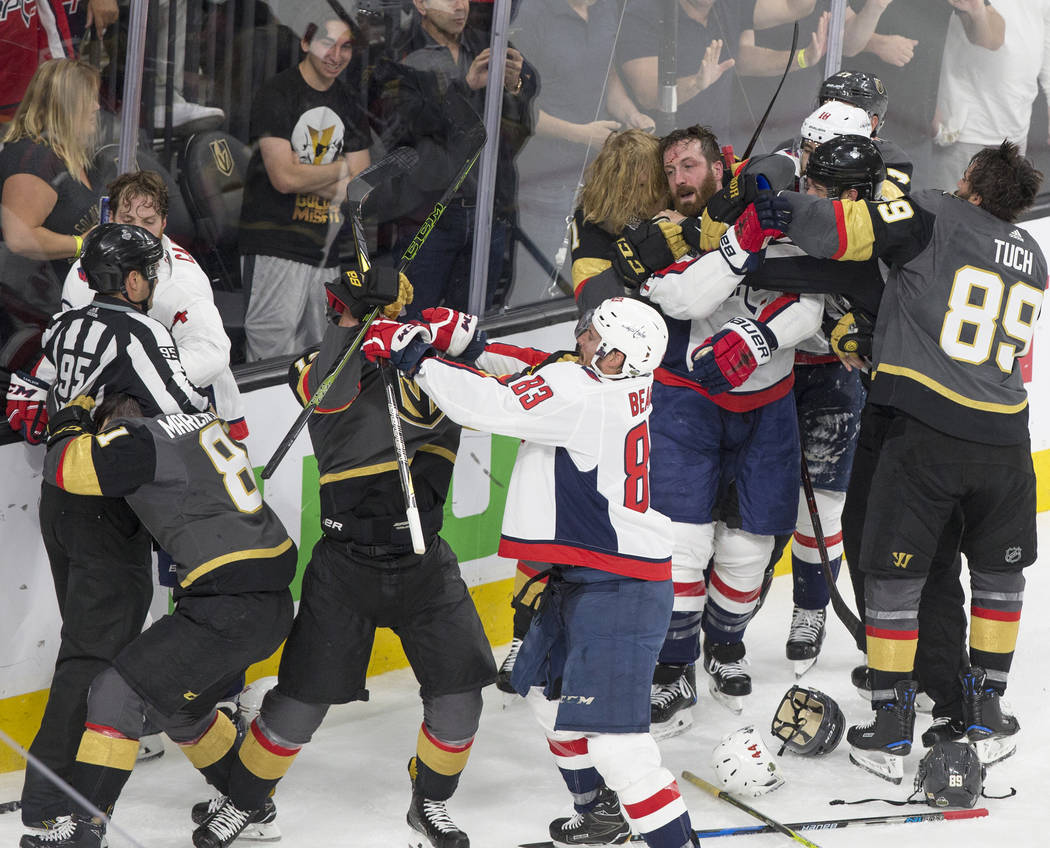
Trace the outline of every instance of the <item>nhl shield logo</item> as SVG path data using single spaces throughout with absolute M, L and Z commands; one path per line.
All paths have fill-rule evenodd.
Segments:
M 234 168 L 234 161 L 227 140 L 221 138 L 213 141 L 209 144 L 215 166 L 220 173 L 228 177 L 232 175 Z
M 1022 554 L 1022 548 L 1018 546 L 1014 546 L 1006 549 L 1004 558 L 1006 563 L 1012 564 L 1020 561 Z

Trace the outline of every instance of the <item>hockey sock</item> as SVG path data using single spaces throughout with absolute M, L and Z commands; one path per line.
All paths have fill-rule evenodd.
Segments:
M 598 797 L 598 792 L 603 784 L 603 779 L 594 766 L 590 757 L 587 738 L 558 731 L 556 737 L 548 733 L 548 744 L 560 773 L 573 799 L 574 806 L 577 812 L 585 812 L 593 806 Z
M 820 548 L 813 526 L 804 490 L 801 495 L 792 546 L 793 597 L 795 606 L 812 610 L 825 608 L 829 603 L 830 595 L 821 564 Z M 833 574 L 837 580 L 842 556 L 842 545 L 841 516 L 846 493 L 820 489 L 814 489 L 814 498 L 821 525 L 823 540 Z
M 436 737 L 423 723 L 418 734 L 416 755 L 409 768 L 417 790 L 428 800 L 441 801 L 448 800 L 454 793 L 458 785 L 460 776 L 467 763 L 474 738 L 451 742 L 444 741 Z
M 666 637 L 660 653 L 658 663 L 683 666 L 697 662 L 699 654 L 699 635 L 701 628 L 702 610 L 688 611 L 672 611 L 672 613 Z M 704 584 L 700 582 L 699 587 L 702 594 Z M 677 595 L 678 583 L 675 587 Z
M 893 688 L 897 681 L 911 679 L 918 639 L 918 603 L 925 577 L 903 578 L 868 574 L 866 581 L 866 642 L 873 703 L 893 700 L 895 696 Z
M 275 787 L 291 766 L 302 746 L 277 738 L 273 732 L 268 730 L 260 719 L 256 718 L 251 724 L 239 748 L 236 761 L 230 771 L 229 786 L 229 796 L 235 805 L 241 810 L 260 809 L 265 803 L 266 799 L 272 795 Z
M 225 712 L 216 709 L 214 718 L 205 732 L 194 740 L 186 741 L 176 740 L 180 748 L 194 767 L 199 770 L 207 782 L 224 794 L 228 794 L 228 780 L 230 771 L 236 755 L 236 727 Z
M 73 770 L 72 785 L 85 797 L 106 813 L 110 813 L 131 773 L 135 763 L 139 746 L 139 740 L 129 738 L 113 728 L 87 723 L 78 749 Z M 84 815 L 94 815 L 93 811 L 83 810 Z
M 977 571 L 971 569 L 970 652 L 971 663 L 984 669 L 988 686 L 1003 695 L 1016 644 L 1023 601 L 1025 581 L 1023 572 L 1008 573 Z

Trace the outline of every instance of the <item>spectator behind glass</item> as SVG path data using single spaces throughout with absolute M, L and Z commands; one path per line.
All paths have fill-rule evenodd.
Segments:
M 55 58 L 39 65 L 4 137 L 4 146 L 0 154 L 0 224 L 4 242 L 0 249 L 0 276 L 6 308 L 29 314 L 42 325 L 59 307 L 61 286 L 71 259 L 79 257 L 83 235 L 98 223 L 97 202 L 102 190 L 95 188 L 90 175 L 97 123 L 99 78 L 97 71 L 84 62 Z

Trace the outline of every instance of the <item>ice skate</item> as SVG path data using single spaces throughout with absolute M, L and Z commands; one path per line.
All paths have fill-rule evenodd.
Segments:
M 935 718 L 928 729 L 922 734 L 921 739 L 923 747 L 930 748 L 942 742 L 955 741 L 965 741 L 965 726 L 962 719 L 945 716 Z
M 825 635 L 826 609 L 809 610 L 794 606 L 789 634 L 786 645 L 786 657 L 793 662 L 796 679 L 801 678 L 817 661 Z
M 915 719 L 914 703 L 916 692 L 915 680 L 898 681 L 894 689 L 896 699 L 876 705 L 874 719 L 867 724 L 849 727 L 847 740 L 851 746 L 850 762 L 894 784 L 900 784 L 903 778 L 905 757 L 910 753 Z
M 961 674 L 963 693 L 963 722 L 968 740 L 975 748 L 983 765 L 992 765 L 1012 755 L 1016 750 L 1016 736 L 1020 725 L 1008 706 L 997 691 L 986 684 L 986 672 L 978 666 L 972 666 Z
M 575 848 L 575 846 L 610 845 L 624 844 L 629 841 L 631 834 L 630 826 L 621 811 L 617 797 L 611 790 L 603 786 L 599 791 L 595 804 L 590 810 L 582 813 L 578 812 L 571 817 L 559 818 L 550 823 L 549 832 L 552 840 L 558 848 Z
M 651 689 L 651 715 L 650 734 L 657 740 L 673 737 L 687 730 L 694 723 L 691 708 L 697 701 L 695 678 L 695 667 L 691 664 L 683 667 L 678 678 L 669 683 L 654 683 Z M 661 669 L 658 665 L 657 677 Z
M 751 694 L 751 677 L 746 673 L 747 661 L 743 656 L 742 645 L 733 645 L 729 646 L 719 645 L 705 646 L 704 668 L 710 677 L 709 684 L 709 692 L 717 702 L 739 716 L 743 712 L 744 698 Z M 714 655 L 732 653 L 739 655 L 738 659 L 719 659 Z M 726 652 L 726 647 L 733 648 L 732 652 Z
M 469 848 L 470 843 L 467 834 L 458 828 L 451 818 L 446 808 L 446 802 L 426 799 L 417 791 L 413 790 L 412 801 L 407 816 L 407 821 L 410 828 L 408 844 L 410 848 Z
M 105 825 L 95 822 L 90 818 L 77 815 L 59 817 L 43 823 L 45 827 L 36 833 L 22 835 L 18 848 L 106 848 Z
M 273 799 L 269 798 L 264 805 L 262 818 L 257 821 L 250 821 L 237 838 L 242 840 L 257 841 L 278 841 L 282 836 L 279 826 L 276 822 L 276 808 Z M 191 810 L 191 818 L 194 824 L 202 824 L 208 817 L 216 812 L 227 799 L 223 795 L 209 800 L 196 803 Z
M 195 848 L 225 848 L 241 835 L 251 824 L 263 822 L 269 816 L 276 816 L 276 811 L 271 801 L 259 810 L 242 810 L 236 807 L 229 798 L 222 798 L 216 809 L 193 831 L 192 840 Z
M 497 674 L 496 685 L 500 691 L 513 695 L 517 694 L 510 682 L 511 674 L 519 651 L 523 640 L 518 638 L 513 638 L 507 655 L 501 664 Z
M 872 693 L 869 670 L 867 664 L 863 664 L 854 667 L 851 672 L 851 682 L 855 688 L 859 696 L 863 699 L 870 702 Z

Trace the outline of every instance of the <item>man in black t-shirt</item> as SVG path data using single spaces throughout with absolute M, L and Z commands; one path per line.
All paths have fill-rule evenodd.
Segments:
M 335 276 L 338 257 L 330 248 L 343 222 L 339 207 L 350 179 L 369 165 L 367 117 L 338 77 L 351 61 L 354 36 L 349 22 L 336 18 L 307 26 L 300 45 L 304 55 L 298 65 L 273 77 L 260 88 L 253 103 L 251 121 L 252 140 L 257 143 L 250 160 L 245 185 L 239 233 L 243 277 L 248 297 L 245 330 L 248 360 L 294 352 L 319 341 L 323 333 L 326 298 L 323 284 Z

